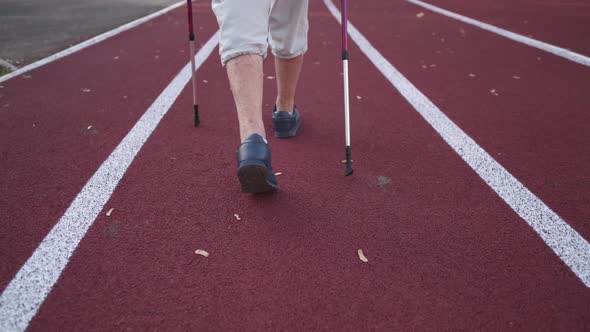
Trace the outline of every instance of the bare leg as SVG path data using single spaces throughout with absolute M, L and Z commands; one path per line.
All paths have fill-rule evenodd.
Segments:
M 291 112 L 293 111 L 295 94 L 303 61 L 303 55 L 301 55 L 291 59 L 282 59 L 275 57 L 275 67 L 277 78 L 277 97 L 276 102 L 277 110 L 281 110 Z
M 266 135 L 262 118 L 263 75 L 262 63 L 264 59 L 258 55 L 242 55 L 227 62 L 226 67 L 237 110 L 240 129 L 240 136 L 242 141 L 252 134 L 257 133 L 266 139 Z

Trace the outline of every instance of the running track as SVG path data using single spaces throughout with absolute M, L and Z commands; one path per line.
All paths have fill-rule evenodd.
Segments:
M 310 45 L 297 101 L 305 118 L 302 132 L 295 140 L 269 140 L 282 191 L 275 195 L 249 196 L 240 193 L 235 174 L 235 149 L 239 141 L 233 101 L 216 49 L 208 56 L 217 26 L 207 1 L 196 1 L 197 43 L 204 61 L 198 71 L 202 126 L 193 128 L 190 90 L 179 73 L 188 61 L 184 9 L 180 7 L 89 47 L 0 83 L 0 267 L 0 326 L 2 330 L 238 330 L 322 330 L 588 330 L 590 326 L 589 260 L 590 216 L 590 134 L 590 68 L 431 11 L 405 0 L 350 3 L 350 21 L 384 58 L 379 67 L 351 40 L 351 99 L 354 176 L 343 178 L 343 131 L 339 24 L 321 0 L 310 4 Z M 394 88 L 391 77 L 383 74 L 384 62 L 396 68 L 429 101 L 571 229 L 578 242 L 565 243 L 566 254 L 557 255 L 548 237 L 560 243 L 560 237 L 541 235 L 475 169 L 466 156 L 428 123 L 408 96 Z M 585 41 L 590 23 L 590 8 L 582 1 L 432 1 L 434 5 L 586 56 L 590 51 Z M 266 61 L 265 102 L 269 110 L 275 93 L 272 62 Z M 545 212 L 528 207 L 534 221 Z M 369 260 L 364 264 L 356 254 L 360 247 Z M 194 254 L 196 248 L 210 252 L 209 258 Z M 63 252 L 66 243 L 74 250 L 71 258 Z M 79 244 L 67 236 L 81 231 Z M 57 236 L 47 243 L 51 229 Z

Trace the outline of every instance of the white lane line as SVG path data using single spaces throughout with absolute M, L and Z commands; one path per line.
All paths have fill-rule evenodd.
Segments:
M 436 106 L 409 81 L 371 45 L 369 41 L 348 21 L 348 33 L 362 51 L 390 82 L 416 110 L 483 180 L 529 225 L 586 286 L 590 288 L 590 244 L 586 240 L 496 161 L 471 138 L 455 124 Z M 330 0 L 323 1 L 336 20 L 340 23 L 340 13 Z
M 39 67 L 69 55 L 105 40 L 120 33 L 133 28 L 152 19 L 162 15 L 183 5 L 182 1 L 146 16 L 94 37 L 57 53 L 16 70 L 4 76 L 0 77 L 0 83 Z
M 191 66 L 190 61 L 169 84 L 85 185 L 58 222 L 43 240 L 32 255 L 18 272 L 0 296 L 0 331 L 24 331 L 57 281 L 74 251 L 112 194 L 121 179 L 139 151 L 191 78 Z M 195 61 L 198 69 L 208 57 L 218 43 L 218 33 L 217 31 L 195 56 Z
M 515 41 L 541 50 L 586 66 L 590 66 L 590 57 L 553 45 L 500 28 L 490 24 L 479 21 L 441 8 L 418 0 L 405 0 L 409 2 L 429 10 L 474 26 L 478 27 L 482 29 L 502 36 Z

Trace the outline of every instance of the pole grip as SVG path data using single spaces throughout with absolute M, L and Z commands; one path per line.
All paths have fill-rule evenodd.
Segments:
M 188 16 L 188 24 L 189 38 L 193 38 L 189 40 L 194 40 L 194 36 L 193 17 L 192 6 L 192 2 L 191 0 L 187 0 Z
M 341 3 L 341 15 L 342 35 L 342 47 L 343 51 L 348 51 L 348 47 L 347 28 L 347 0 L 342 0 Z

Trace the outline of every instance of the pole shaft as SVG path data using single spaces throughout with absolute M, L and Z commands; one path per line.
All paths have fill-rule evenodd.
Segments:
M 344 99 L 345 126 L 346 154 L 346 165 L 345 176 L 350 176 L 353 172 L 351 154 L 350 131 L 350 120 L 349 97 L 349 77 L 348 62 L 349 58 L 348 49 L 347 14 L 347 0 L 342 0 L 341 7 L 342 45 L 343 75 Z
M 195 40 L 193 20 L 192 0 L 187 0 L 188 23 L 189 41 L 190 54 L 191 68 L 192 90 L 193 99 L 194 119 L 194 125 L 198 126 L 200 123 L 197 100 L 197 87 L 196 76 L 195 53 Z
M 349 95 L 348 60 L 343 60 L 344 87 L 344 100 L 345 122 L 345 128 L 346 142 L 346 146 L 350 146 L 350 122 Z
M 197 105 L 196 76 L 196 67 L 195 63 L 194 54 L 195 50 L 194 41 L 190 41 L 190 50 L 191 62 L 192 82 L 193 101 L 193 105 Z
M 348 45 L 347 22 L 347 0 L 342 0 L 341 3 L 342 8 L 341 12 L 342 38 L 342 52 L 344 84 L 344 102 L 345 120 L 345 124 L 346 146 L 349 147 L 350 145 L 350 124 L 349 91 L 349 83 L 348 60 L 349 57 L 348 52 Z

